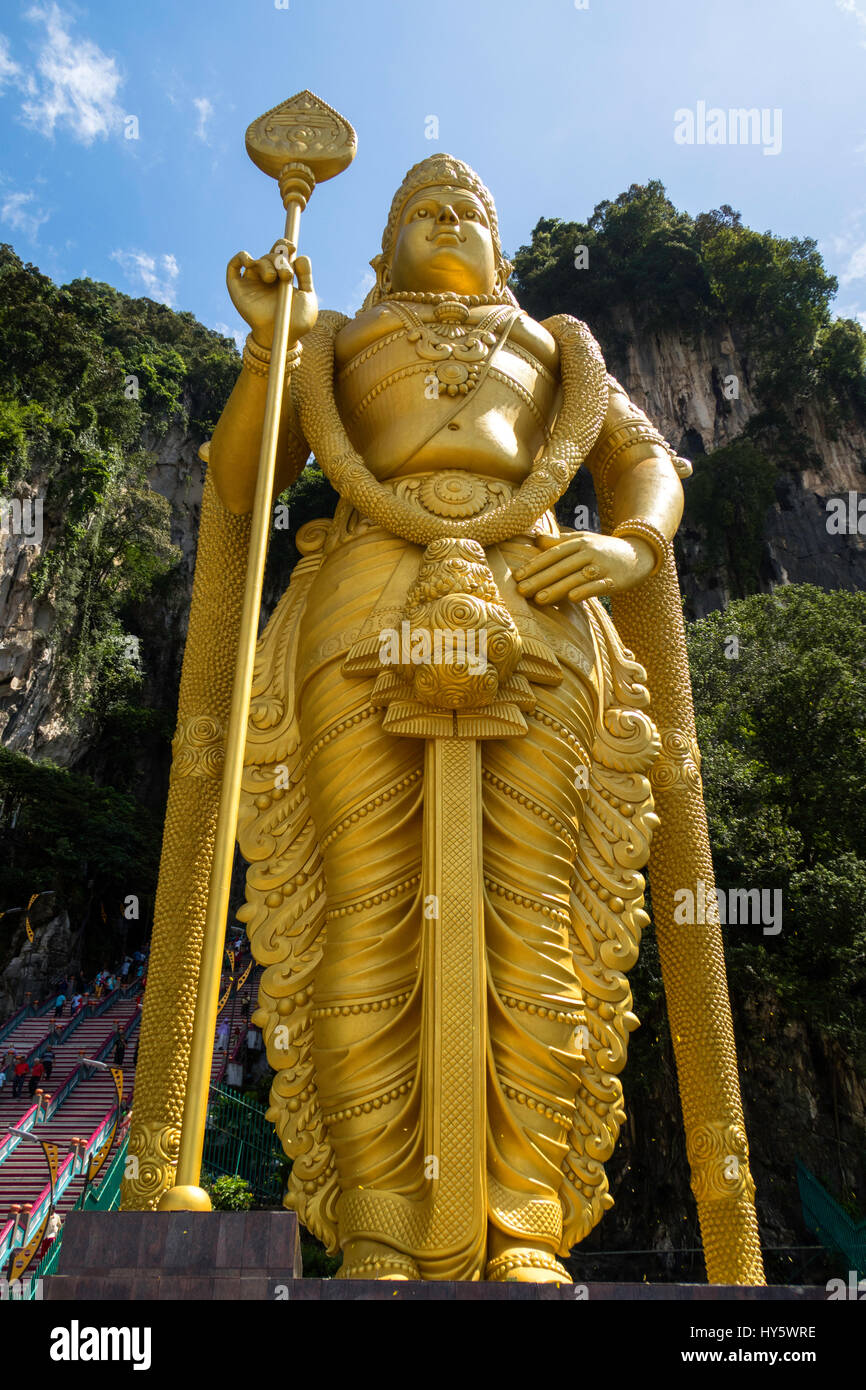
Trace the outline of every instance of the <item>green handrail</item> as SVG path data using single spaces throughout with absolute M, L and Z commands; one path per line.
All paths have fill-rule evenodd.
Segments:
M 835 1200 L 805 1165 L 796 1159 L 797 1177 L 805 1224 L 821 1241 L 826 1248 L 839 1253 L 847 1260 L 849 1270 L 856 1270 L 859 1278 L 866 1278 L 866 1220 L 855 1221 Z
M 215 1176 L 227 1175 L 244 1177 L 259 1200 L 279 1202 L 282 1191 L 281 1161 L 283 1152 L 272 1125 L 266 1118 L 266 1107 L 243 1099 L 228 1089 L 215 1085 L 211 1087 L 202 1164 L 205 1170 Z
M 121 1185 L 124 1174 L 128 1142 L 128 1134 L 123 1139 L 110 1162 L 98 1187 L 90 1187 L 79 1195 L 73 1210 L 87 1210 L 110 1211 L 119 1210 Z M 29 1296 L 31 1300 L 37 1298 L 36 1281 L 56 1272 L 63 1234 L 62 1227 L 56 1238 L 33 1273 Z

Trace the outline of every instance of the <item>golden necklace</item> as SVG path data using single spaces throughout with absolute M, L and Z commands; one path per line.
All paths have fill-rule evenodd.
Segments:
M 514 312 L 511 307 L 499 305 L 475 324 L 467 325 L 471 306 L 454 297 L 447 297 L 438 301 L 434 313 L 435 323 L 424 321 L 406 303 L 394 302 L 387 306 L 402 319 L 407 329 L 407 340 L 414 345 L 417 356 L 431 364 L 431 376 L 435 374 L 438 394 L 453 396 L 466 394 L 476 386 L 482 367 L 497 339 L 496 329 L 506 315 Z

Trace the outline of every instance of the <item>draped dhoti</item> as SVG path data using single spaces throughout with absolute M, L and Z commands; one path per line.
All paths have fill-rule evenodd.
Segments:
M 388 734 L 372 697 L 374 678 L 345 674 L 345 654 L 362 633 L 394 626 L 421 557 L 419 549 L 363 521 L 330 541 L 305 594 L 291 657 L 297 753 L 292 769 L 297 849 L 292 862 L 290 836 L 265 871 L 250 869 L 247 915 L 254 949 L 266 964 L 260 1012 L 276 1077 L 273 1112 L 289 1152 L 306 1156 L 288 1199 L 320 1234 L 345 1249 L 359 1232 L 415 1262 L 425 1278 L 477 1278 L 483 1274 L 486 1233 L 426 1255 L 385 1219 L 371 1231 L 369 1211 L 420 1210 L 440 1175 L 426 1108 L 430 1072 L 442 1063 L 424 1039 L 425 995 L 434 985 L 426 942 L 436 927 L 424 895 L 425 740 Z M 625 689 L 646 699 L 603 614 L 578 604 L 536 609 L 520 597 L 510 573 L 537 552 L 526 536 L 487 551 L 503 599 L 522 631 L 530 630 L 555 650 L 563 676 L 558 686 L 534 686 L 535 701 L 521 736 L 480 740 L 480 822 L 486 1003 L 468 1023 L 486 1058 L 483 1222 L 514 1239 L 563 1253 L 609 1206 L 600 1160 L 609 1155 L 622 1115 L 618 1080 L 632 1003 L 623 974 L 635 957 L 652 805 L 645 773 L 654 755 L 652 728 L 645 716 L 622 706 Z M 281 901 L 274 883 L 312 882 L 310 838 L 317 846 L 320 922 L 313 959 L 311 928 L 286 966 L 274 919 L 265 931 L 254 904 Z M 274 1020 L 292 1016 L 290 1066 L 277 1046 Z M 310 897 L 286 916 L 286 924 L 314 918 Z M 594 796 L 591 835 L 587 836 L 586 802 Z M 264 769 L 246 787 L 260 790 Z

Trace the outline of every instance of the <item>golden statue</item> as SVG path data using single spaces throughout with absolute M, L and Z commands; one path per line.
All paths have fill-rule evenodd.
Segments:
M 684 464 L 610 375 L 588 327 L 566 315 L 535 323 L 511 294 L 492 196 L 472 169 L 442 153 L 410 169 L 391 203 L 373 288 L 356 317 L 318 311 L 309 264 L 286 239 L 257 261 L 242 252 L 228 264 L 230 297 L 250 326 L 242 371 L 212 440 L 168 817 L 154 952 L 142 1036 L 144 1095 L 137 1095 L 131 1148 L 145 1170 L 126 1184 L 124 1206 L 152 1205 L 171 1183 L 184 1079 L 157 1040 L 202 947 L 177 938 L 179 860 L 190 860 L 189 815 L 203 822 L 192 876 L 201 888 L 226 709 L 226 652 L 214 650 L 239 624 L 235 584 L 255 494 L 280 286 L 297 277 L 280 331 L 289 348 L 276 439 L 275 496 L 298 476 L 311 450 L 342 498 L 333 518 L 308 523 L 296 536 L 302 558 L 256 649 L 237 834 L 249 866 L 243 920 L 264 969 L 257 1015 L 275 1072 L 270 1114 L 293 1165 L 286 1204 L 343 1260 L 339 1278 L 569 1281 L 561 1261 L 612 1205 L 604 1169 L 625 1116 L 620 1078 L 635 1017 L 627 979 L 645 924 L 642 871 L 649 861 L 692 1170 L 711 1280 L 763 1282 L 718 925 L 677 928 L 672 912 L 674 888 L 712 878 L 671 540 L 681 519 Z M 560 529 L 551 510 L 582 463 L 591 470 L 606 534 Z M 195 607 L 208 612 L 209 642 L 192 651 Z M 189 1052 L 188 1002 L 175 1029 L 174 1049 Z M 620 635 L 600 600 L 610 594 Z

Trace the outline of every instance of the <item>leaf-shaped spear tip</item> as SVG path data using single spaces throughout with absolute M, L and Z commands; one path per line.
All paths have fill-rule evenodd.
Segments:
M 279 181 L 284 204 L 290 218 L 293 204 L 299 211 L 304 208 L 316 183 L 326 181 L 344 170 L 352 162 L 357 150 L 357 138 L 354 129 L 339 113 L 307 89 L 267 111 L 248 127 L 245 139 L 247 153 L 258 168 Z M 287 240 L 297 241 L 290 236 L 287 223 Z

